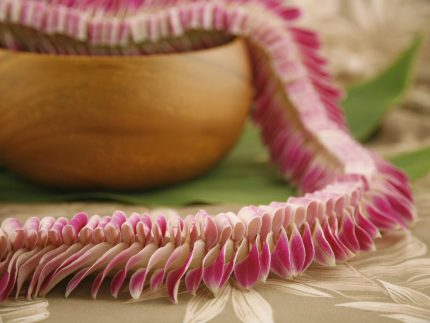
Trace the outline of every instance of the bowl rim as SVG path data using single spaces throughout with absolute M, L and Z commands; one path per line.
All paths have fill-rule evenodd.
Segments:
M 2 47 L 0 47 L 0 55 L 4 54 L 11 55 L 16 55 L 28 57 L 33 57 L 39 59 L 64 60 L 73 60 L 71 59 L 86 60 L 90 59 L 93 60 L 105 60 L 126 59 L 130 59 L 139 60 L 153 58 L 160 58 L 175 57 L 187 55 L 200 53 L 202 54 L 225 49 L 229 47 L 233 47 L 238 44 L 244 44 L 244 39 L 240 37 L 234 37 L 224 43 L 206 48 L 193 50 L 189 50 L 181 52 L 164 53 L 160 53 L 145 55 L 79 55 L 73 54 L 69 55 L 61 54 L 54 54 L 40 53 L 28 51 L 24 51 L 14 50 Z

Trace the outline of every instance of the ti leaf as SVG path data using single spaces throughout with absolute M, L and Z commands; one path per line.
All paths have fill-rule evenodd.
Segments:
M 385 115 L 390 109 L 401 101 L 411 83 L 415 59 L 422 41 L 422 37 L 416 37 L 411 46 L 406 50 L 384 71 L 372 80 L 352 87 L 348 89 L 348 95 L 342 104 L 344 108 L 347 121 L 352 134 L 360 141 L 364 141 L 369 138 L 379 125 Z
M 424 176 L 430 173 L 430 147 L 426 147 L 421 149 L 414 151 L 401 154 L 391 158 L 390 159 L 393 164 L 402 169 L 407 173 L 411 180 L 414 180 Z

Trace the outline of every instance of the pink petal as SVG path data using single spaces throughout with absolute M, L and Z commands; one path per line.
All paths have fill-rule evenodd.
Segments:
M 16 264 L 20 256 L 26 253 L 26 249 L 19 249 L 12 257 L 8 265 L 7 270 L 0 279 L 0 301 L 4 301 L 7 298 L 11 291 L 15 282 L 15 278 L 16 278 L 15 274 L 16 270 Z
M 276 274 L 281 277 L 286 279 L 291 278 L 291 272 L 292 266 L 291 268 L 290 253 L 290 249 L 287 235 L 284 229 L 282 229 L 281 233 L 277 242 L 275 248 L 272 253 L 271 262 L 271 270 Z
M 26 248 L 30 250 L 34 248 L 38 242 L 38 234 L 40 221 L 39 218 L 35 217 L 30 217 L 26 222 L 24 226 L 24 228 L 26 231 L 26 240 L 25 244 Z
M 52 250 L 48 252 L 40 259 L 39 263 L 34 272 L 31 280 L 27 290 L 27 298 L 30 299 L 32 295 L 33 291 L 37 286 L 40 276 L 41 273 L 46 264 L 53 259 L 66 250 L 70 246 L 63 245 L 59 247 Z
M 355 224 L 349 214 L 346 214 L 343 219 L 342 228 L 341 232 L 339 233 L 339 237 L 342 242 L 353 252 L 358 252 L 360 249 L 360 244 L 357 237 L 355 228 Z
M 263 242 L 262 249 L 260 253 L 260 273 L 259 280 L 264 282 L 267 278 L 270 271 L 271 263 L 271 253 L 269 243 L 267 240 L 271 239 L 269 238 L 271 237 L 267 237 L 266 241 Z
M 121 260 L 116 257 L 126 250 L 128 246 L 127 244 L 123 243 L 113 246 L 110 243 L 106 242 L 96 245 L 99 249 L 95 250 L 101 253 L 101 255 L 94 259 L 94 252 L 87 253 L 83 259 L 79 259 L 80 265 L 81 267 L 83 262 L 87 264 L 91 265 L 84 274 L 80 275 L 79 274 L 70 281 L 67 287 L 66 292 L 66 296 L 68 296 L 86 276 L 90 274 L 94 271 L 105 266 L 106 266 L 102 272 L 100 272 L 96 279 L 93 283 L 91 291 L 93 298 L 96 298 L 99 289 L 104 279 L 108 274 L 111 271 L 116 267 Z
M 130 258 L 135 255 L 140 251 L 142 250 L 142 245 L 139 243 L 134 243 L 131 247 L 125 250 L 124 250 L 116 256 L 114 258 L 109 264 L 108 266 L 112 268 L 119 267 L 117 266 L 123 267 Z M 121 280 L 120 275 L 117 279 L 113 279 L 111 283 L 110 288 L 111 294 L 115 297 L 117 297 L 119 290 L 122 285 L 123 280 Z
M 212 248 L 218 240 L 218 229 L 216 224 L 212 217 L 209 216 L 205 218 L 205 226 L 204 230 L 206 245 L 208 249 Z
M 43 256 L 54 249 L 55 247 L 51 245 L 43 248 L 39 250 L 36 254 L 29 259 L 20 267 L 17 275 L 16 288 L 16 297 L 18 297 L 20 291 L 23 285 L 29 276 L 29 275 L 33 273 L 39 264 Z
M 225 255 L 223 249 L 220 250 L 219 245 L 215 245 L 217 246 L 213 247 L 206 257 L 203 263 L 203 280 L 206 286 L 215 294 L 218 290 L 223 276 L 225 260 Z M 209 261 L 212 257 L 209 255 L 217 255 L 214 261 L 208 265 Z
M 362 214 L 358 208 L 355 211 L 354 216 L 358 225 L 366 232 L 368 233 L 371 238 L 376 238 L 381 236 L 378 228 Z
M 167 229 L 167 221 L 165 217 L 160 215 L 160 216 L 157 217 L 157 224 L 161 231 L 162 238 L 163 237 L 164 237 L 166 233 Z
M 174 245 L 171 243 L 169 243 L 163 247 L 156 250 L 149 259 L 147 267 L 142 269 L 138 269 L 132 276 L 130 280 L 130 292 L 131 296 L 135 299 L 139 298 L 142 292 L 147 274 L 153 269 L 157 272 L 157 276 L 153 280 L 154 288 L 157 287 L 160 279 L 164 279 L 164 264 L 170 256 L 174 249 Z
M 140 296 L 143 290 L 144 285 L 147 273 L 146 268 L 141 268 L 143 269 L 139 269 L 131 276 L 130 281 L 129 287 L 130 289 L 130 293 L 133 299 L 139 299 Z
M 292 231 L 289 242 L 290 256 L 292 275 L 295 276 L 302 272 L 305 263 L 306 253 L 305 247 L 301 236 L 297 229 L 296 225 L 293 223 Z
M 55 218 L 51 216 L 46 216 L 48 217 L 44 217 L 40 220 L 40 224 L 38 234 L 38 245 L 42 247 L 46 246 L 46 245 L 48 241 L 48 233 L 51 228 L 55 222 Z
M 240 263 L 236 264 L 234 270 L 236 279 L 241 286 L 247 289 L 252 288 L 258 280 L 260 276 L 260 257 L 256 242 L 254 244 L 249 252 L 248 256 L 242 261 Z
M 95 263 L 87 267 L 86 270 L 76 274 L 69 282 L 66 288 L 65 296 L 68 297 L 73 290 L 78 286 L 81 281 L 97 270 L 101 269 L 106 266 L 110 268 L 112 267 L 111 263 L 116 256 L 132 248 L 131 246 L 129 249 L 123 250 L 126 248 L 126 244 L 120 244 L 112 247 L 109 243 L 105 242 L 99 245 L 105 245 L 107 250 Z M 104 269 L 102 272 L 103 279 L 107 274 L 107 273 Z M 104 280 L 100 277 L 100 283 Z
M 315 248 L 313 243 L 312 236 L 309 226 L 306 222 L 304 226 L 302 235 L 303 243 L 305 250 L 305 261 L 304 261 L 302 270 L 304 271 L 305 270 L 310 266 L 314 259 L 315 255 Z
M 192 252 L 190 254 L 185 261 L 183 265 L 179 268 L 170 272 L 167 276 L 166 279 L 166 283 L 168 292 L 170 299 L 175 303 L 179 302 L 178 301 L 177 297 L 178 295 L 178 291 L 181 278 L 183 277 L 187 270 L 190 264 L 193 257 L 193 256 Z
M 81 246 L 83 245 L 77 243 L 70 246 L 63 245 L 67 248 L 66 249 L 50 260 L 42 267 L 40 272 L 37 277 L 37 284 L 34 289 L 33 293 L 34 297 L 39 296 L 39 292 L 47 283 L 50 279 L 49 275 L 55 272 L 63 263 L 69 261 L 67 260 L 73 258 L 77 257 L 88 250 L 92 245 L 85 246 Z M 46 277 L 49 279 L 45 281 Z
M 120 289 L 126 278 L 129 270 L 137 266 L 141 267 L 146 268 L 147 265 L 150 258 L 157 249 L 157 247 L 153 244 L 149 244 L 140 251 L 135 255 L 130 257 L 125 265 L 124 269 L 118 271 L 114 277 L 111 284 L 111 290 L 116 292 L 112 294 L 116 297 L 116 295 Z
M 62 230 L 64 226 L 68 224 L 68 220 L 63 217 L 61 217 L 56 219 L 56 220 L 49 231 L 48 232 L 48 239 L 49 243 L 58 246 L 63 243 L 62 238 Z
M 199 287 L 203 277 L 203 268 L 199 267 L 188 271 L 186 274 L 185 282 L 187 290 L 190 294 L 195 295 L 196 292 L 198 288 Z
M 93 264 L 109 250 L 112 246 L 105 244 L 99 244 L 92 247 L 89 245 L 91 248 L 84 247 L 79 253 L 78 251 L 79 256 L 77 257 L 74 255 L 69 258 L 73 258 L 73 261 L 65 260 L 49 279 L 40 291 L 40 295 L 44 296 L 57 284 L 62 280 L 71 274 L 85 267 L 89 266 Z
M 158 290 L 164 281 L 165 273 L 163 268 L 158 268 L 160 269 L 156 269 L 152 275 L 150 281 L 150 289 L 154 291 Z
M 2 222 L 1 227 L 2 231 L 8 236 L 8 239 L 10 244 L 14 250 L 18 250 L 24 247 L 25 243 L 26 236 L 26 232 L 22 226 L 19 220 L 11 218 L 7 218 L 9 219 L 6 219 Z
M 328 222 L 326 218 L 325 222 L 322 225 L 325 237 L 330 246 L 334 253 L 337 261 L 344 261 L 351 258 L 353 254 L 340 240 L 338 236 L 337 229 L 333 230 L 333 226 L 335 229 L 337 226 L 337 218 L 333 217 L 335 218 L 330 219 L 331 223 Z
M 2 229 L 0 229 L 0 262 L 5 258 L 10 249 L 10 246 L 8 238 L 6 234 L 5 235 Z
M 336 260 L 335 255 L 332 249 L 325 236 L 320 224 L 318 220 L 315 223 L 314 231 L 312 237 L 313 242 L 315 250 L 315 261 L 322 265 L 329 266 L 333 266 L 336 264 Z

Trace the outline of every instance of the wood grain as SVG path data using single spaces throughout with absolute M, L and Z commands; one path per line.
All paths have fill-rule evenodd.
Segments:
M 128 189 L 157 186 L 181 181 L 201 174 L 218 162 L 231 148 L 240 134 L 249 110 L 252 94 L 250 68 L 245 43 L 239 38 L 226 45 L 206 50 L 177 54 L 130 57 L 107 57 L 53 56 L 0 50 L 0 162 L 16 173 L 38 182 L 59 187 Z

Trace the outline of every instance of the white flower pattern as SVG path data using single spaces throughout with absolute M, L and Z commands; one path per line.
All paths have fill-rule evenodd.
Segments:
M 0 305 L 0 323 L 5 322 L 9 322 L 10 323 L 15 322 L 26 323 L 42 321 L 48 317 L 49 313 L 47 309 L 48 305 L 48 301 L 43 299 L 29 301 L 21 299 L 18 299 L 5 302 Z

